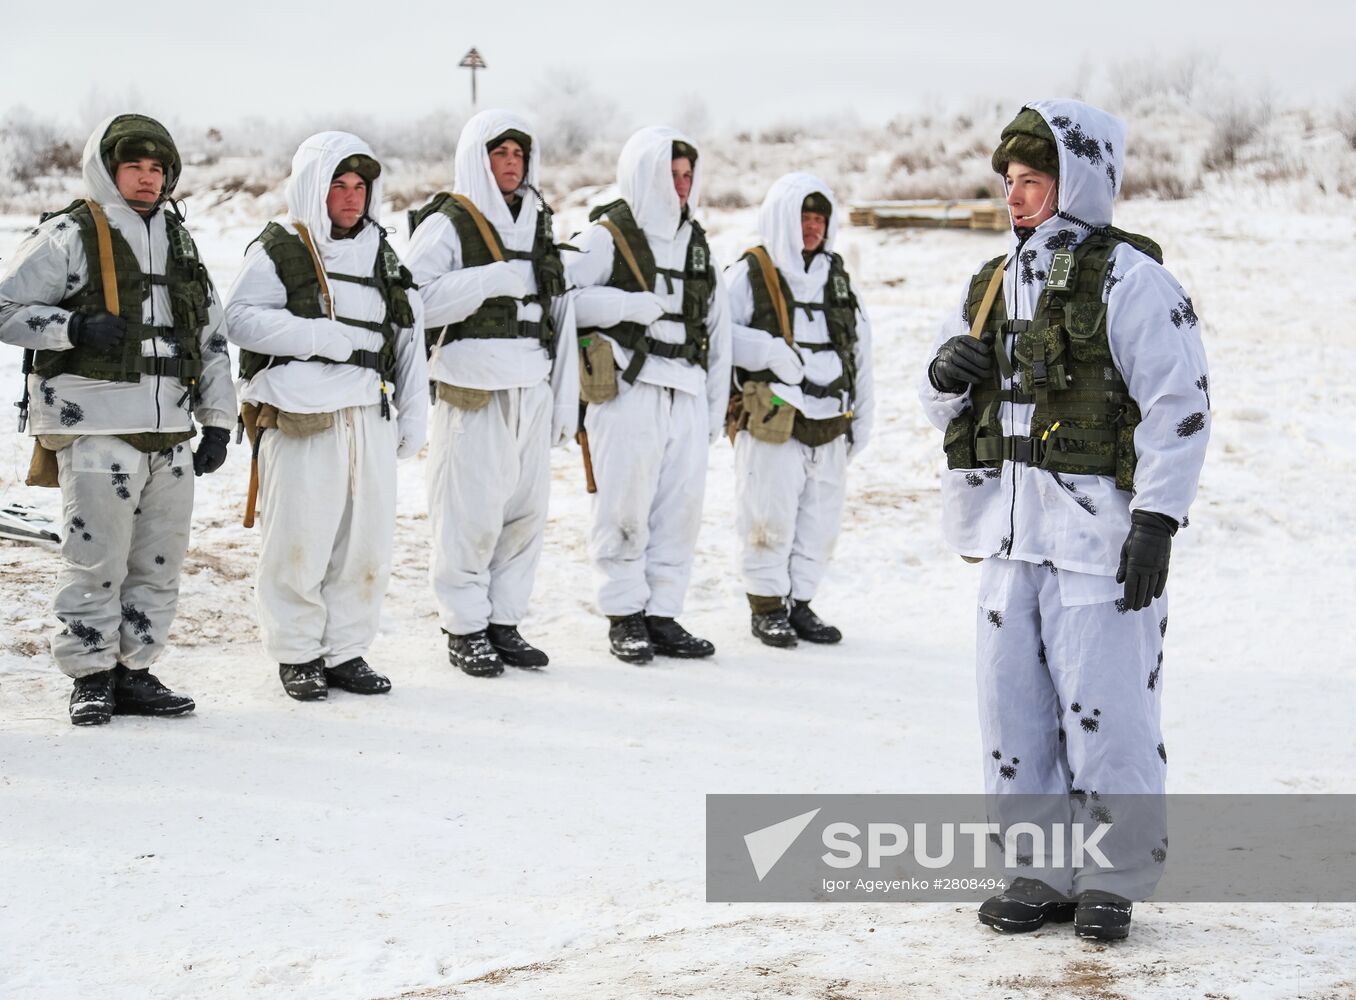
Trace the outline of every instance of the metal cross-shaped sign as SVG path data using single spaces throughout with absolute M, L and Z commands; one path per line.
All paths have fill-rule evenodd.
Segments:
M 477 69 L 484 69 L 488 66 L 476 48 L 471 47 L 460 62 L 459 67 L 471 69 L 471 91 L 472 107 L 477 104 L 476 73 Z

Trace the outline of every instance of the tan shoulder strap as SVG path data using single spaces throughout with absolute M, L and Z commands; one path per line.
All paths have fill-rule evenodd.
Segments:
M 320 286 L 322 298 L 328 318 L 333 319 L 335 315 L 332 296 L 323 264 L 306 225 L 298 220 L 293 220 L 293 224 L 299 237 L 310 254 Z
M 970 335 L 977 338 L 981 337 L 984 325 L 986 323 L 996 297 L 1001 288 L 1006 270 L 1007 259 L 1003 264 L 996 269 L 987 287 L 978 311 L 972 322 Z
M 782 337 L 789 344 L 794 345 L 794 335 L 788 309 L 777 272 L 765 248 L 758 245 L 745 252 L 758 262 L 763 280 L 771 298 Z
M 500 262 L 505 260 L 498 236 L 484 216 L 467 196 L 453 193 L 449 196 L 462 207 L 471 217 L 495 261 Z
M 634 254 L 618 226 L 608 218 L 603 217 L 598 220 L 600 225 L 610 233 L 617 250 L 621 255 L 638 284 L 646 291 L 651 291 L 649 286 Z
M 91 214 L 95 228 L 104 301 L 106 311 L 116 316 L 120 314 L 120 303 L 116 277 L 116 271 L 112 248 L 110 230 L 103 208 L 96 202 L 88 198 L 85 203 Z

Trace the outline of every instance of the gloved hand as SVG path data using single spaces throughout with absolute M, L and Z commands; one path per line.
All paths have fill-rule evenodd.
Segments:
M 217 427 L 204 427 L 202 433 L 202 437 L 197 448 L 194 452 L 193 465 L 195 476 L 199 477 L 217 471 L 226 459 L 229 437 L 229 430 Z
M 347 361 L 355 348 L 349 331 L 366 332 L 326 318 L 319 318 L 311 321 L 314 325 L 314 340 L 310 357 L 340 362 Z
M 93 313 L 72 312 L 68 321 L 67 334 L 73 347 L 87 347 L 98 352 L 106 352 L 121 344 L 127 333 L 127 324 L 123 318 L 104 311 Z
M 524 298 L 532 293 L 526 281 L 511 261 L 496 261 L 478 268 L 483 296 L 482 300 L 499 297 Z
M 970 384 L 977 384 L 991 377 L 994 361 L 993 344 L 966 334 L 953 337 L 942 344 L 930 366 L 929 375 L 931 382 L 939 391 L 954 393 L 964 392 Z
M 634 292 L 627 295 L 623 305 L 623 320 L 648 326 L 657 321 L 667 310 L 658 296 L 651 292 Z
M 425 434 L 421 428 L 417 431 L 412 428 L 407 430 L 402 427 L 398 429 L 398 442 L 396 452 L 397 460 L 403 460 L 417 455 L 425 442 Z
M 1138 509 L 1131 512 L 1131 526 L 1122 547 L 1116 581 L 1124 584 L 1124 606 L 1127 611 L 1140 611 L 1163 594 L 1168 573 L 1171 540 L 1178 526 L 1174 519 L 1158 513 Z
M 779 338 L 773 341 L 768 366 L 779 381 L 786 385 L 799 385 L 804 378 L 804 364 L 800 353 L 783 339 Z

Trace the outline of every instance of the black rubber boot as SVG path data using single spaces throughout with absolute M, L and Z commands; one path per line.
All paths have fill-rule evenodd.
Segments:
M 114 688 L 115 714 L 133 715 L 176 716 L 193 712 L 196 706 L 191 697 L 173 692 L 147 670 L 132 670 L 120 664 L 113 670 L 115 681 Z
M 636 664 L 647 663 L 652 660 L 655 652 L 646 624 L 643 611 L 624 616 L 610 616 L 609 639 L 611 653 L 624 662 Z
M 450 663 L 470 676 L 481 677 L 492 677 L 503 673 L 504 663 L 499 654 L 491 644 L 484 630 L 464 635 L 455 635 L 448 633 L 448 650 Z
M 694 636 L 673 618 L 645 615 L 645 624 L 655 654 L 678 658 L 702 658 L 714 655 L 715 646 L 707 640 Z
M 799 638 L 811 643 L 824 644 L 834 644 L 842 641 L 842 634 L 839 629 L 824 622 L 811 609 L 808 601 L 794 601 L 788 617 L 791 626 Z
M 536 669 L 547 666 L 550 660 L 545 652 L 531 645 L 522 638 L 516 626 L 492 624 L 487 625 L 486 634 L 489 641 L 505 664 L 519 668 Z
M 766 645 L 779 648 L 795 648 L 798 644 L 798 637 L 788 618 L 788 613 L 783 606 L 767 612 L 754 612 L 751 617 L 751 633 Z
M 289 696 L 298 701 L 318 701 L 325 700 L 329 694 L 322 657 L 304 663 L 288 664 L 280 664 L 279 673 L 284 689 Z
M 978 910 L 978 919 L 982 923 L 1004 933 L 1024 933 L 1037 930 L 1048 922 L 1064 923 L 1075 918 L 1075 902 L 1040 880 L 1016 877 L 1004 893 L 986 900 Z
M 1132 904 L 1130 900 L 1115 894 L 1101 890 L 1088 890 L 1078 894 L 1074 918 L 1076 937 L 1105 941 L 1120 940 L 1128 937 L 1132 916 Z
M 356 657 L 330 668 L 324 668 L 324 676 L 328 686 L 361 695 L 383 694 L 391 691 L 391 684 L 388 678 L 372 670 L 363 657 Z
M 74 679 L 73 688 L 69 703 L 69 714 L 73 725 L 82 726 L 107 724 L 111 719 L 115 705 L 113 669 L 90 674 Z

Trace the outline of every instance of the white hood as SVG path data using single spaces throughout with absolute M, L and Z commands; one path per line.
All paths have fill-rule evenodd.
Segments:
M 358 137 L 346 132 L 331 131 L 316 134 L 303 141 L 293 158 L 291 175 L 285 189 L 290 217 L 305 224 L 322 258 L 330 257 L 339 242 L 348 246 L 368 244 L 375 248 L 379 230 L 374 218 L 380 213 L 383 180 L 380 176 L 369 185 L 367 220 L 355 238 L 337 241 L 330 236 L 331 224 L 326 205 L 329 189 L 335 170 L 341 161 L 351 155 L 361 154 L 376 159 L 370 147 Z
M 507 248 L 522 251 L 531 250 L 537 224 L 538 198 L 528 187 L 539 189 L 538 168 L 541 142 L 534 129 L 521 117 L 501 109 L 488 109 L 473 116 L 465 125 L 458 140 L 454 161 L 455 175 L 453 191 L 469 198 L 497 231 Z M 522 189 L 523 202 L 515 221 L 493 177 L 487 144 L 509 130 L 517 130 L 531 138 Z
M 1121 187 L 1127 126 L 1122 120 L 1093 106 L 1075 100 L 1053 99 L 1035 102 L 1027 105 L 1045 119 L 1055 137 L 1059 161 L 1059 212 L 1096 229 L 1112 222 L 1113 203 Z
M 807 173 L 795 172 L 780 177 L 770 188 L 760 208 L 759 227 L 762 242 L 777 269 L 782 273 L 798 299 L 807 298 L 811 290 L 816 291 L 824 284 L 823 273 L 811 276 L 807 271 L 802 254 L 804 244 L 801 225 L 802 204 L 807 196 L 816 192 L 828 199 L 834 210 L 829 217 L 823 250 L 829 252 L 833 250 L 839 219 L 836 201 L 828 185 L 819 178 Z
M 696 148 L 696 144 L 680 131 L 666 127 L 648 127 L 637 132 L 626 142 L 619 157 L 617 175 L 618 188 L 642 231 L 666 239 L 672 239 L 681 222 L 681 207 L 672 179 L 672 144 L 678 140 Z M 688 201 L 689 216 L 694 214 L 698 205 L 702 172 L 700 158 L 693 165 L 693 182 Z

